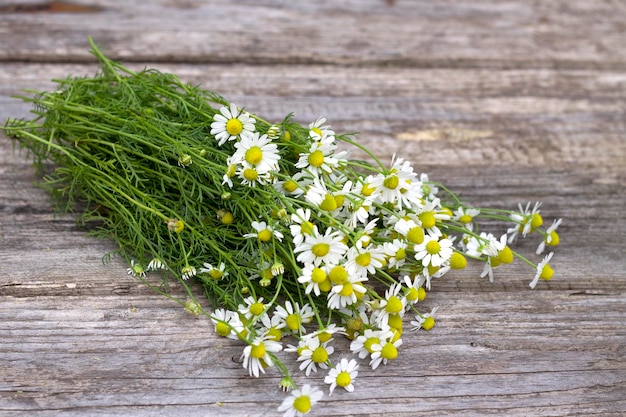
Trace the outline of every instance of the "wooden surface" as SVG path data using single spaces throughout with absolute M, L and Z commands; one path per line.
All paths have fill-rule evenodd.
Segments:
M 275 0 L 238 2 L 179 0 L 144 1 L 80 0 L 70 3 L 17 0 L 0 4 L 0 118 L 28 116 L 29 107 L 10 97 L 24 88 L 53 89 L 52 78 L 94 73 L 95 65 L 88 53 L 87 36 L 91 35 L 106 53 L 139 68 L 149 65 L 211 88 L 267 119 L 279 120 L 290 111 L 303 123 L 325 115 L 337 132 L 354 132 L 384 160 L 396 152 L 413 161 L 415 167 L 460 193 L 467 203 L 513 209 L 520 202 L 542 200 L 545 220 L 562 217 L 561 242 L 553 261 L 555 279 L 527 288 L 534 272 L 520 262 L 497 270 L 493 285 L 480 278 L 478 264 L 437 281 L 425 304 L 439 307 L 438 326 L 430 332 L 406 334 L 399 359 L 373 372 L 363 363 L 354 394 L 336 391 L 313 410 L 315 416 L 487 416 L 617 416 L 626 415 L 626 123 L 626 1 L 570 0 L 540 2 L 480 0 L 455 1 L 377 0 L 294 2 Z M 32 184 L 36 179 L 25 154 L 14 153 L 10 141 L 0 134 L 0 416 L 273 416 L 283 398 L 275 372 L 253 381 L 237 361 L 243 347 L 237 342 L 217 338 L 207 320 L 190 317 L 178 305 L 153 293 L 128 275 L 119 259 L 104 267 L 100 257 L 114 247 L 111 242 L 89 239 L 69 215 L 54 216 L 45 193 Z M 532 254 L 537 241 L 522 241 L 521 250 Z M 316 374 L 311 381 L 321 387 L 324 374 Z M 296 373 L 297 382 L 307 382 L 303 375 Z M 337 347 L 347 353 L 347 343 Z

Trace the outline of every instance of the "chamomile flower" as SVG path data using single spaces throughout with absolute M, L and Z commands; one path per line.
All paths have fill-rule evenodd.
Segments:
M 560 238 L 556 230 L 561 223 L 562 219 L 556 219 L 553 223 L 548 229 L 546 229 L 544 238 L 537 248 L 536 254 L 538 255 L 544 252 L 546 246 L 558 246 L 560 242 Z
M 244 299 L 244 304 L 239 304 L 237 311 L 241 315 L 247 320 L 250 320 L 256 317 L 260 317 L 267 314 L 267 312 L 270 306 L 269 304 L 263 304 L 263 297 L 257 298 L 251 296 Z
M 208 274 L 212 279 L 217 280 L 224 278 L 230 274 L 225 270 L 226 267 L 224 262 L 221 262 L 218 266 L 214 266 L 209 263 L 204 263 L 202 268 L 201 266 L 199 272 Z
M 394 230 L 406 238 L 407 241 L 412 244 L 421 244 L 424 240 L 424 231 L 422 227 L 412 219 L 406 219 L 402 218 L 394 224 Z
M 309 124 L 309 135 L 314 141 L 318 141 L 327 138 L 331 138 L 334 140 L 335 133 L 329 125 L 325 125 L 327 119 L 323 117 L 319 117 L 316 121 Z
M 292 393 L 288 396 L 278 408 L 279 413 L 285 411 L 283 417 L 301 417 L 308 413 L 312 408 L 323 396 L 323 392 L 317 388 L 313 387 L 308 384 L 304 384 L 301 389 L 296 389 L 290 392 Z
M 424 267 L 427 268 L 432 265 L 434 267 L 439 267 L 450 258 L 453 252 L 453 248 L 452 247 L 453 243 L 450 239 L 444 238 L 439 240 L 438 238 L 427 235 L 421 244 L 415 245 L 414 249 L 415 251 L 415 259 L 421 262 Z
M 284 321 L 281 317 L 275 314 L 271 316 L 271 318 L 269 314 L 265 314 L 261 316 L 261 322 L 262 326 L 260 329 L 260 334 L 265 334 L 269 337 L 267 338 L 279 342 L 283 336 L 282 330 L 286 325 Z
M 334 353 L 334 347 L 329 345 L 327 342 L 322 343 L 318 337 L 311 337 L 306 339 L 307 346 L 308 348 L 303 350 L 301 354 L 296 361 L 301 362 L 299 369 L 304 370 L 307 377 L 309 376 L 311 372 L 317 372 L 317 368 L 326 369 L 328 368 L 328 364 L 329 356 Z
M 423 286 L 426 280 L 425 276 L 418 274 L 412 280 L 410 276 L 406 275 L 400 281 L 406 286 L 403 289 L 405 297 L 407 308 L 412 305 L 422 301 L 426 298 L 426 291 Z
M 435 326 L 435 321 L 434 316 L 438 309 L 438 307 L 434 307 L 430 313 L 421 314 L 415 316 L 415 320 L 414 320 L 409 323 L 413 326 L 412 330 L 416 330 L 423 329 L 427 331 L 431 330 Z
M 510 234 L 507 242 L 512 243 L 520 233 L 524 238 L 530 233 L 543 224 L 543 220 L 540 214 L 539 215 L 541 204 L 540 202 L 536 202 L 532 209 L 529 201 L 524 208 L 520 202 L 518 205 L 519 212 L 513 213 L 509 216 L 512 221 L 517 224 L 516 226 L 508 229 L 506 234 Z
M 246 134 L 252 134 L 255 130 L 255 124 L 256 120 L 249 115 L 249 113 L 241 111 L 236 105 L 231 103 L 229 108 L 225 106 L 220 108 L 220 113 L 214 115 L 210 133 L 211 135 L 215 135 L 215 138 L 218 142 L 218 146 L 222 146 L 227 141 L 235 140 Z
M 143 277 L 146 275 L 146 271 L 141 264 L 135 261 L 136 260 L 131 260 L 131 265 L 127 269 L 127 274 L 132 275 L 136 277 Z
M 311 210 L 308 208 L 305 209 L 299 208 L 290 216 L 293 223 L 290 227 L 290 231 L 293 238 L 293 242 L 295 246 L 300 245 L 304 240 L 306 236 L 318 235 L 317 226 L 310 221 L 311 215 Z
M 330 174 L 339 164 L 341 159 L 334 156 L 336 145 L 334 141 L 334 137 L 327 136 L 318 141 L 313 141 L 309 147 L 309 152 L 305 153 L 300 153 L 298 162 L 295 165 L 296 168 L 306 170 L 315 176 L 319 176 L 323 173 Z
M 164 270 L 167 269 L 164 262 L 160 259 L 155 257 L 149 263 L 146 269 L 148 271 Z
M 376 344 L 381 344 L 381 336 L 383 335 L 383 331 L 379 329 L 372 329 L 368 328 L 364 330 L 363 334 L 357 336 L 350 344 L 350 350 L 355 354 L 361 359 L 363 359 L 372 354 L 374 351 L 372 347 Z
M 311 322 L 314 316 L 313 310 L 309 304 L 304 304 L 301 308 L 298 302 L 296 302 L 292 305 L 291 301 L 286 301 L 284 307 L 280 305 L 276 306 L 275 314 L 279 316 L 285 323 L 287 328 L 294 333 L 305 333 L 304 324 L 307 324 Z
M 386 365 L 388 361 L 396 359 L 398 355 L 398 348 L 402 343 L 402 339 L 397 337 L 395 332 L 389 331 L 383 331 L 380 336 L 380 342 L 371 346 L 372 351 L 369 365 L 370 365 L 374 371 L 381 363 Z
M 327 292 L 332 288 L 332 284 L 329 278 L 325 267 L 321 266 L 318 267 L 311 263 L 306 265 L 303 269 L 298 281 L 306 286 L 305 290 L 305 294 L 309 294 L 312 292 L 318 297 L 322 292 Z
M 366 293 L 366 289 L 361 283 L 368 280 L 366 274 L 355 271 L 350 271 L 345 265 L 339 264 L 329 268 L 328 276 L 333 286 L 328 295 L 328 307 L 336 310 L 341 309 L 354 304 Z
M 187 280 L 195 276 L 196 276 L 197 272 L 196 268 L 192 266 L 186 265 L 188 266 L 183 267 L 181 271 L 181 277 L 183 280 Z
M 353 381 L 358 376 L 358 363 L 353 359 L 349 360 L 342 358 L 340 362 L 333 368 L 329 372 L 324 381 L 325 383 L 330 384 L 330 389 L 329 396 L 331 395 L 336 387 L 341 387 L 350 392 L 354 391 Z
M 363 275 L 368 273 L 373 274 L 375 273 L 377 268 L 381 268 L 385 261 L 385 252 L 383 247 L 379 247 L 373 244 L 371 244 L 364 248 L 361 248 L 354 246 L 349 249 L 346 254 L 347 261 L 346 264 L 346 268 L 353 273 L 360 275 Z
M 430 235 L 436 237 L 442 236 L 442 233 L 437 226 L 437 223 L 443 221 L 448 220 L 452 217 L 441 209 L 441 205 L 439 197 L 434 199 L 425 201 L 419 210 L 418 219 L 420 220 L 422 228 Z
M 277 145 L 265 135 L 260 136 L 258 131 L 244 136 L 235 145 L 236 150 L 233 156 L 233 163 L 248 166 L 254 167 L 259 174 L 264 174 L 270 171 L 279 171 L 278 162 L 280 158 L 278 151 Z
M 460 206 L 454 213 L 454 220 L 458 221 L 464 225 L 472 231 L 472 225 L 475 217 L 479 215 L 480 211 L 479 209 Z
M 406 242 L 395 238 L 392 242 L 385 242 L 383 248 L 386 256 L 387 264 L 390 269 L 394 269 L 402 267 L 406 262 L 408 246 Z
M 402 287 L 401 283 L 394 283 L 386 290 L 384 299 L 379 302 L 379 314 L 377 317 L 377 323 L 380 328 L 385 329 L 389 326 L 387 322 L 391 314 L 400 316 L 404 315 L 406 305 L 406 301 L 404 294 L 400 294 Z
M 264 367 L 274 367 L 274 363 L 269 353 L 275 353 L 282 350 L 282 345 L 278 342 L 272 340 L 271 336 L 266 334 L 255 339 L 245 347 L 241 357 L 243 361 L 243 367 L 248 369 L 250 377 L 251 376 L 259 377 L 259 373 L 265 373 Z
M 323 263 L 328 264 L 336 264 L 340 262 L 348 249 L 347 245 L 343 241 L 344 236 L 338 231 L 328 227 L 324 235 L 306 235 L 304 241 L 295 247 L 293 252 L 297 254 L 297 261 L 306 264 L 313 263 L 316 267 Z
M 274 178 L 269 171 L 264 173 L 258 171 L 255 167 L 251 166 L 238 166 L 236 174 L 242 184 L 251 187 L 255 187 L 264 185 L 269 184 L 273 182 Z
M 543 260 L 538 264 L 536 270 L 536 274 L 534 278 L 529 285 L 533 290 L 539 279 L 548 280 L 552 279 L 554 274 L 554 270 L 548 264 L 552 257 L 555 252 L 551 252 L 545 256 Z
M 266 242 L 270 241 L 273 237 L 280 241 L 283 239 L 283 235 L 280 231 L 275 230 L 265 222 L 260 222 L 254 221 L 250 224 L 255 231 L 256 232 L 244 234 L 243 238 L 257 238 L 261 242 Z
M 240 334 L 244 329 L 243 323 L 241 321 L 237 312 L 220 308 L 215 310 L 210 317 L 215 326 L 215 332 L 220 336 L 232 339 L 238 339 Z

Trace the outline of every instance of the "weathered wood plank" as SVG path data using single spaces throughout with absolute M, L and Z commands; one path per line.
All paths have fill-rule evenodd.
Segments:
M 626 51 L 623 46 L 626 29 L 623 22 L 626 6 L 623 2 L 606 1 L 564 0 L 532 3 L 511 1 L 494 2 L 477 0 L 428 2 L 371 0 L 340 2 L 326 1 L 285 3 L 281 1 L 248 2 L 233 4 L 217 1 L 141 1 L 81 0 L 70 3 L 92 9 L 91 13 L 46 9 L 46 1 L 16 0 L 13 4 L 0 8 L 0 35 L 4 41 L 0 47 L 0 61 L 86 61 L 88 47 L 86 39 L 89 34 L 114 56 L 141 61 L 290 63 L 326 63 L 362 65 L 366 64 L 423 67 L 492 67 L 507 68 L 538 67 L 623 69 L 626 63 Z

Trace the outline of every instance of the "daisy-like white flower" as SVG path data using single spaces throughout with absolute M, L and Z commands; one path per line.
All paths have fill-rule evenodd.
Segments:
M 374 187 L 374 194 L 378 202 L 382 204 L 393 203 L 399 211 L 405 206 L 419 206 L 421 195 L 421 185 L 409 162 L 394 156 L 390 170 L 385 174 L 381 173 L 372 179 L 371 186 Z
M 517 237 L 520 233 L 524 238 L 530 233 L 543 224 L 543 220 L 540 214 L 539 215 L 541 204 L 540 202 L 536 202 L 532 209 L 529 201 L 524 208 L 520 202 L 518 205 L 519 212 L 510 214 L 510 219 L 517 224 L 516 226 L 507 230 L 507 234 L 510 234 L 507 242 L 512 243 Z
M 461 223 L 467 227 L 471 230 L 471 226 L 474 218 L 480 214 L 480 210 L 479 209 L 460 206 L 454 213 L 453 218 Z
M 313 140 L 318 141 L 329 137 L 334 139 L 335 133 L 329 125 L 325 125 L 327 120 L 323 117 L 319 117 L 316 121 L 309 124 L 309 135 Z
M 220 336 L 232 339 L 238 339 L 240 334 L 244 331 L 244 326 L 239 317 L 238 313 L 234 311 L 222 309 L 216 309 L 211 315 L 211 320 L 215 325 L 215 332 Z
M 265 185 L 273 182 L 274 178 L 269 171 L 264 173 L 259 172 L 255 167 L 249 166 L 238 166 L 236 173 L 237 176 L 241 182 L 243 184 L 250 187 L 255 187 L 258 185 Z
M 374 352 L 372 348 L 375 344 L 381 344 L 381 336 L 383 335 L 383 331 L 379 329 L 368 329 L 370 328 L 364 330 L 363 334 L 357 336 L 350 344 L 350 349 L 354 354 L 358 355 L 360 359 L 363 359 L 370 355 Z
M 306 339 L 308 349 L 303 349 L 301 354 L 296 361 L 301 362 L 299 369 L 304 370 L 307 377 L 309 376 L 312 371 L 317 373 L 317 367 L 324 369 L 329 368 L 327 363 L 330 355 L 334 354 L 334 347 L 329 345 L 328 342 L 321 343 L 318 337 L 310 337 Z
M 379 247 L 373 244 L 371 244 L 366 247 L 361 248 L 354 246 L 349 249 L 346 254 L 347 261 L 346 264 L 346 268 L 353 273 L 360 275 L 367 274 L 367 273 L 374 274 L 377 268 L 381 268 L 385 260 L 385 252 L 383 247 Z
M 284 179 L 274 182 L 274 188 L 283 194 L 295 197 L 298 197 L 304 194 L 309 185 L 313 183 L 313 179 L 307 174 L 303 172 L 298 172 L 289 178 Z
M 438 309 L 438 307 L 434 307 L 431 312 L 415 316 L 415 320 L 414 320 L 409 323 L 413 326 L 412 330 L 416 330 L 423 329 L 427 331 L 431 330 L 435 325 L 435 321 L 434 316 Z
M 425 229 L 428 234 L 432 236 L 438 237 L 442 236 L 442 233 L 436 225 L 438 221 L 448 220 L 452 217 L 441 209 L 441 203 L 439 197 L 432 200 L 426 200 L 419 210 L 418 218 L 421 222 L 421 226 Z
M 323 396 L 323 392 L 317 388 L 313 387 L 308 384 L 304 384 L 301 389 L 296 389 L 290 392 L 292 393 L 288 396 L 278 408 L 279 413 L 285 411 L 283 417 L 301 417 L 310 412 L 312 408 Z
M 354 304 L 365 294 L 367 290 L 361 283 L 368 280 L 366 274 L 355 271 L 351 271 L 344 265 L 338 264 L 329 268 L 328 276 L 333 286 L 328 295 L 328 307 L 332 309 L 338 310 Z
M 558 246 L 560 242 L 560 238 L 556 230 L 561 223 L 562 219 L 559 219 L 554 221 L 552 225 L 546 229 L 545 233 L 545 237 L 539 245 L 536 252 L 537 255 L 541 254 L 545 250 L 545 246 Z
M 220 113 L 214 115 L 210 133 L 211 135 L 215 135 L 215 139 L 218 140 L 218 145 L 221 146 L 227 141 L 235 140 L 246 134 L 252 134 L 255 130 L 255 124 L 256 120 L 250 116 L 248 112 L 242 112 L 236 105 L 231 103 L 229 108 L 225 106 L 220 108 Z
M 407 275 L 404 276 L 401 280 L 404 285 L 403 290 L 404 291 L 407 309 L 412 305 L 422 301 L 426 298 L 426 291 L 423 286 L 426 280 L 424 276 L 420 274 L 417 274 L 414 279 Z
M 167 269 L 164 262 L 160 259 L 155 257 L 149 263 L 146 270 L 149 271 L 163 270 Z
M 244 299 L 244 304 L 239 304 L 237 312 L 248 320 L 250 320 L 255 317 L 259 317 L 267 314 L 267 312 L 270 306 L 269 304 L 263 304 L 263 297 L 257 298 L 250 296 Z
M 399 283 L 394 283 L 386 290 L 384 299 L 379 302 L 379 314 L 376 319 L 379 327 L 383 329 L 389 328 L 388 321 L 390 316 L 395 315 L 403 317 L 406 305 L 406 301 L 404 294 L 400 294 L 403 286 Z
M 281 340 L 283 335 L 282 330 L 286 325 L 280 316 L 275 314 L 271 316 L 271 318 L 269 314 L 265 314 L 261 316 L 261 322 L 262 326 L 260 330 L 260 334 L 265 334 L 269 337 L 267 338 L 278 342 Z
M 300 245 L 304 240 L 306 236 L 317 235 L 318 233 L 317 226 L 310 221 L 311 211 L 309 208 L 303 209 L 299 208 L 290 216 L 293 223 L 290 227 L 290 231 L 293 238 L 294 247 Z
M 225 263 L 221 262 L 218 266 L 214 266 L 209 263 L 204 263 L 202 268 L 199 269 L 200 273 L 205 273 L 209 275 L 212 279 L 217 280 L 222 279 L 230 274 L 225 270 Z
M 240 141 L 235 144 L 236 150 L 232 157 L 233 163 L 245 166 L 253 166 L 259 174 L 264 174 L 270 171 L 279 171 L 278 162 L 280 159 L 277 146 L 274 142 L 265 135 L 260 136 L 258 132 L 242 136 Z
M 282 233 L 274 229 L 269 225 L 265 222 L 260 222 L 254 221 L 250 224 L 255 231 L 256 232 L 244 234 L 243 238 L 257 238 L 261 242 L 266 242 L 270 241 L 273 237 L 282 242 L 283 235 Z
M 407 252 L 408 246 L 406 242 L 395 238 L 392 242 L 385 242 L 383 246 L 384 252 L 387 257 L 387 264 L 390 269 L 394 269 L 402 267 L 406 261 Z
M 374 370 L 382 363 L 386 365 L 388 361 L 396 359 L 398 355 L 398 351 L 397 349 L 402 343 L 402 339 L 398 337 L 396 333 L 391 331 L 383 331 L 380 337 L 380 343 L 372 345 L 372 351 L 370 362 L 369 364 L 372 368 Z
M 550 252 L 549 254 L 545 256 L 543 260 L 538 264 L 536 270 L 536 274 L 534 278 L 529 285 L 532 289 L 535 287 L 539 279 L 548 280 L 552 279 L 554 274 L 554 270 L 548 264 L 552 257 L 554 253 Z
M 412 219 L 406 219 L 402 218 L 394 224 L 394 230 L 406 238 L 409 243 L 416 244 L 421 244 L 424 240 L 424 231 L 422 227 Z
M 334 137 L 327 136 L 318 141 L 313 141 L 309 148 L 309 152 L 300 154 L 298 162 L 295 165 L 296 167 L 307 171 L 316 176 L 320 175 L 323 173 L 330 174 L 345 158 L 339 158 L 334 155 L 334 151 L 336 150 L 336 145 L 334 141 Z
M 334 323 L 333 323 L 325 327 L 321 328 L 314 332 L 310 333 L 311 337 L 315 337 L 319 338 L 320 342 L 325 343 L 333 340 L 334 334 L 345 334 L 345 327 L 338 326 Z
M 196 276 L 197 272 L 196 268 L 192 266 L 186 265 L 188 266 L 183 267 L 181 271 L 181 277 L 183 280 L 187 280 L 195 276 Z
M 301 307 L 296 301 L 294 305 L 289 301 L 286 301 L 284 307 L 280 305 L 276 306 L 275 314 L 279 316 L 285 322 L 286 326 L 290 331 L 304 333 L 304 324 L 307 324 L 311 322 L 314 316 L 313 310 L 309 304 L 305 304 Z
M 326 183 L 316 178 L 313 183 L 308 188 L 304 196 L 307 201 L 317 206 L 321 210 L 327 212 L 332 213 L 341 208 L 341 204 L 339 204 L 342 197 L 336 195 L 328 189 Z
M 306 265 L 302 270 L 301 276 L 298 278 L 298 282 L 306 285 L 305 293 L 309 295 L 312 291 L 317 297 L 323 292 L 327 292 L 332 288 L 332 284 L 329 278 L 325 267 L 321 266 L 318 267 L 311 263 Z
M 350 393 L 354 391 L 353 381 L 358 376 L 358 363 L 353 358 L 349 361 L 343 357 L 340 362 L 333 368 L 329 372 L 324 381 L 325 383 L 330 384 L 330 391 L 329 396 L 333 394 L 334 389 L 338 386 L 343 388 Z
M 450 239 L 444 238 L 439 240 L 438 238 L 427 235 L 422 243 L 414 246 L 415 254 L 415 259 L 422 262 L 422 265 L 426 268 L 429 266 L 439 267 L 445 262 L 449 260 L 453 252 L 453 248 L 452 247 L 453 243 Z
M 146 271 L 141 264 L 135 261 L 136 260 L 131 260 L 131 265 L 127 269 L 127 274 L 132 275 L 136 277 L 143 277 L 146 275 Z
M 303 243 L 294 247 L 294 251 L 297 255 L 297 261 L 306 264 L 313 263 L 316 267 L 323 263 L 328 264 L 338 264 L 342 259 L 348 248 L 343 241 L 344 236 L 338 231 L 328 227 L 324 235 L 306 235 Z
M 273 341 L 269 335 L 265 335 L 256 338 L 245 347 L 242 355 L 243 367 L 248 369 L 250 376 L 259 377 L 259 373 L 265 373 L 264 368 L 274 366 L 270 353 L 275 353 L 282 350 L 282 346 L 279 342 Z

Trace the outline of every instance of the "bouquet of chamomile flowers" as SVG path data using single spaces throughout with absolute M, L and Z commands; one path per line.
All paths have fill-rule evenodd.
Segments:
M 281 373 L 281 388 L 292 392 L 278 408 L 288 416 L 306 414 L 323 395 L 322 389 L 307 384 L 297 387 L 285 363 L 293 360 L 304 376 L 323 371 L 330 396 L 335 389 L 353 390 L 359 366 L 380 367 L 397 358 L 405 328 L 431 330 L 436 309 L 422 312 L 420 305 L 433 283 L 452 269 L 465 268 L 468 259 L 484 263 L 482 277 L 494 278 L 494 269 L 517 258 L 531 265 L 530 287 L 552 278 L 551 253 L 535 263 L 510 248 L 518 237 L 539 236 L 537 254 L 559 244 L 558 219 L 546 228 L 538 204 L 521 205 L 514 211 L 469 207 L 447 188 L 414 171 L 410 162 L 398 157 L 383 162 L 349 135 L 336 134 L 323 117 L 302 126 L 290 116 L 281 121 L 267 121 L 215 93 L 181 82 L 177 76 L 148 69 L 136 72 L 106 58 L 92 42 L 92 53 L 99 59 L 101 70 L 94 76 L 59 79 L 57 91 L 35 93 L 22 99 L 33 103 L 34 120 L 8 119 L 3 130 L 29 151 L 44 178 L 43 183 L 63 208 L 80 211 L 79 219 L 94 236 L 115 239 L 119 248 L 113 255 L 123 256 L 129 264 L 128 272 L 168 298 L 167 285 L 174 280 L 185 288 L 188 298 L 177 301 L 190 313 L 207 316 L 214 324 L 217 335 L 241 341 L 243 367 L 254 378 L 268 371 Z M 479 231 L 477 219 L 509 222 L 508 232 L 500 236 Z M 352 357 L 335 357 L 333 343 L 339 337 L 349 338 Z M 352 147 L 369 156 L 366 160 L 351 159 L 348 151 Z M 198 296 L 209 297 L 211 309 L 202 308 Z M 204 294 L 194 294 L 191 282 L 200 283 Z

